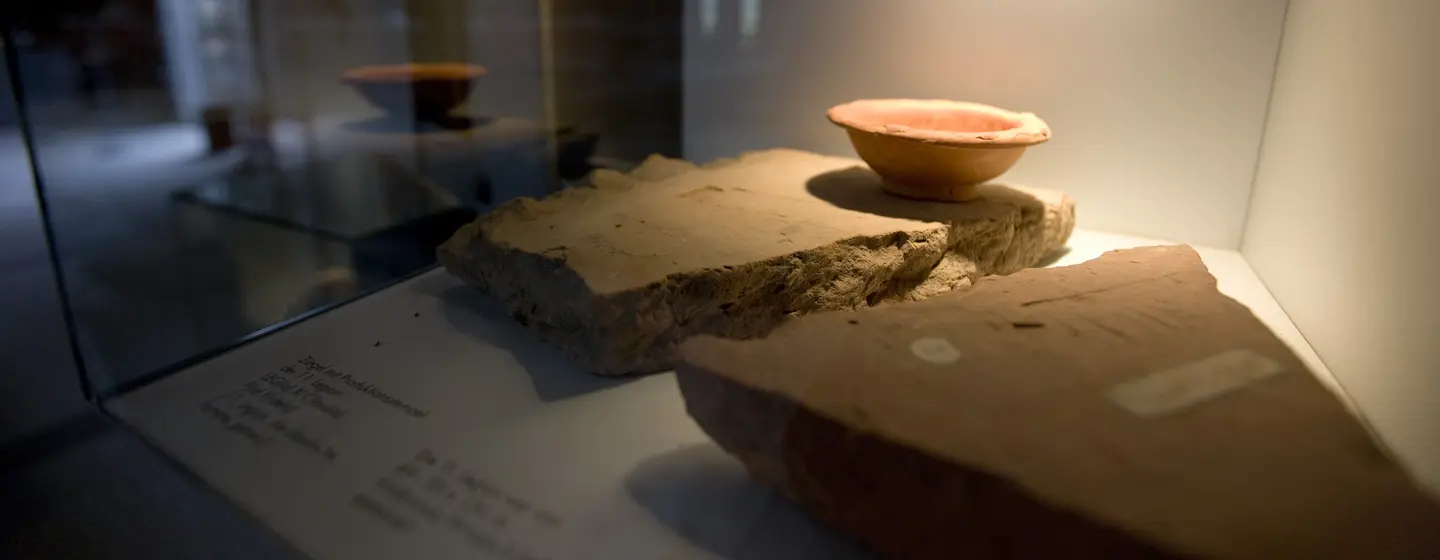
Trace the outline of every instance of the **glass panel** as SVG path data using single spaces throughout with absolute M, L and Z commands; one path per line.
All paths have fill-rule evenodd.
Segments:
M 383 157 L 346 155 L 332 160 L 308 162 L 273 173 L 234 173 L 173 194 L 177 199 L 200 206 L 233 213 L 252 220 L 273 222 L 278 226 L 341 239 L 356 239 L 411 221 L 457 208 L 459 203 L 454 195 Z
M 31 123 L 42 197 L 48 202 L 85 370 L 103 394 L 287 320 L 346 300 L 435 264 L 434 247 L 480 211 L 517 196 L 540 196 L 588 172 L 597 137 L 575 126 L 559 126 L 548 112 L 537 4 L 531 1 L 393 0 L 89 0 L 82 2 L 24 3 L 9 33 L 19 74 L 20 114 Z
M 33 170 L 12 89 L 8 65 L 0 59 L 0 178 L 0 274 L 0 350 L 0 449 L 12 449 L 12 444 L 61 424 L 88 408 L 65 323 L 65 316 L 46 240 L 42 217 L 32 180 Z

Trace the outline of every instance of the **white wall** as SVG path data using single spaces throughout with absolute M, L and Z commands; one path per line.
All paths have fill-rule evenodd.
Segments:
M 936 97 L 978 101 L 1039 114 L 1054 128 L 1055 140 L 1032 150 L 1003 180 L 1068 191 L 1078 200 L 1080 226 L 1230 248 L 1239 246 L 1285 10 L 1286 0 L 771 0 L 765 1 L 687 0 L 685 51 L 685 150 L 687 158 L 703 160 L 757 148 L 787 146 L 839 154 L 853 154 L 844 135 L 823 118 L 826 107 L 861 97 Z M 758 32 L 747 40 L 740 34 L 742 5 L 759 6 Z M 712 32 L 706 32 L 708 6 L 718 9 Z
M 1269 289 L 1382 436 L 1431 485 L 1440 489 L 1440 289 L 1435 284 L 1440 275 L 1440 222 L 1435 213 L 1440 206 L 1440 143 L 1434 129 L 1440 122 L 1440 4 L 1429 0 L 1296 0 L 1291 3 L 1264 144 L 1242 251 Z

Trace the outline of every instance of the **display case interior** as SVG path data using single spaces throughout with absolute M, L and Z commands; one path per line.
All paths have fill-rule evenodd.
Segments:
M 1435 199 L 1424 119 L 1440 81 L 1431 53 L 1440 9 L 1387 0 L 1367 4 L 1268 0 L 942 2 L 466 0 L 285 2 L 156 2 L 153 15 L 113 1 L 80 55 L 85 112 L 50 97 L 37 68 L 52 51 L 41 11 L 11 23 L 7 55 L 86 388 L 118 419 L 305 555 L 317 558 L 958 558 L 1426 558 L 1440 553 L 1440 387 L 1428 338 L 1440 313 L 1421 281 L 1439 263 L 1418 248 L 1438 231 L 1418 213 Z M 167 85 L 152 89 L 95 51 L 153 35 Z M 1337 129 L 1412 142 L 1340 140 Z M 104 148 L 92 165 L 74 166 L 78 154 Z

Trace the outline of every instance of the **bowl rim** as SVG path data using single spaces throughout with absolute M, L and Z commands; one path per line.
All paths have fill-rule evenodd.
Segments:
M 833 106 L 827 112 L 828 119 L 833 123 L 849 130 L 936 145 L 975 148 L 1011 148 L 1035 145 L 1048 141 L 1052 135 L 1048 125 L 1033 113 L 1012 111 L 981 103 L 936 99 L 880 98 L 856 100 Z M 876 105 L 900 106 L 917 110 L 938 109 L 957 109 L 985 114 L 1019 122 L 1018 126 L 1003 130 L 973 132 L 918 128 L 863 119 L 855 114 L 857 109 Z
M 466 81 L 473 80 L 488 74 L 488 69 L 479 65 L 464 63 L 409 63 L 386 65 L 368 65 L 351 68 L 342 73 L 342 80 L 349 83 L 381 84 L 390 83 L 412 83 L 424 81 Z

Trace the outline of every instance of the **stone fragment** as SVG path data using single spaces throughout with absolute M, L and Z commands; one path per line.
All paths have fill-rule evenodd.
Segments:
M 762 340 L 738 341 L 702 336 L 687 341 L 678 352 L 677 377 L 689 413 L 718 444 L 743 462 L 753 477 L 774 487 L 820 518 L 855 536 L 889 558 L 1207 558 L 1211 559 L 1326 558 L 1440 558 L 1440 506 L 1383 453 L 1363 426 L 1247 308 L 1221 294 L 1198 255 L 1186 246 L 1115 251 L 1082 265 L 984 279 L 973 289 L 913 302 L 858 311 L 820 314 L 786 324 Z
M 995 184 L 984 185 L 978 200 L 963 204 L 906 200 L 882 193 L 877 176 L 857 160 L 789 150 L 768 150 L 705 165 L 654 157 L 629 174 L 601 170 L 590 177 L 594 188 L 569 189 L 541 200 L 517 199 L 463 227 L 439 249 L 439 259 L 450 272 L 502 300 L 511 313 L 582 368 L 605 375 L 669 369 L 676 343 L 698 333 L 743 339 L 764 335 L 788 317 L 821 311 L 854 309 L 886 302 L 912 300 L 963 287 L 982 275 L 1012 273 L 1030 266 L 1064 245 L 1074 225 L 1074 203 L 1062 193 Z

